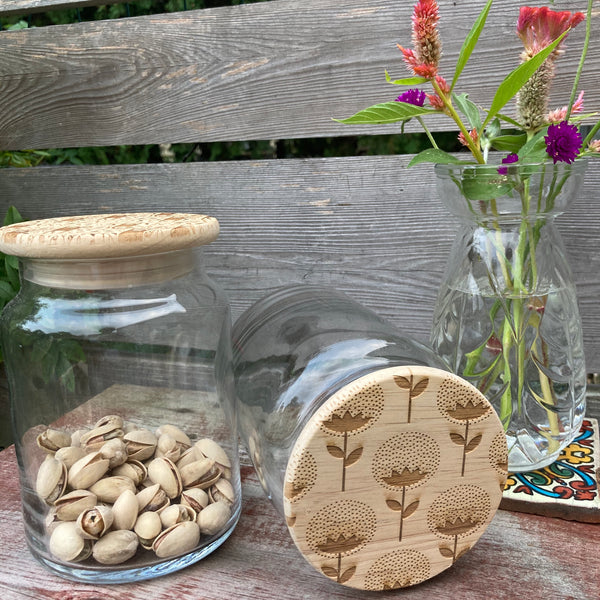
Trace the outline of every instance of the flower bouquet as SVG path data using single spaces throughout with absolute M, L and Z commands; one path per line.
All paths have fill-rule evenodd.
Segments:
M 584 92 L 578 89 L 591 34 L 592 0 L 588 0 L 587 14 L 522 6 L 517 22 L 517 33 L 524 45 L 518 66 L 502 80 L 488 109 L 478 106 L 465 94 L 454 89 L 480 37 L 493 3 L 488 0 L 463 43 L 451 82 L 440 75 L 441 39 L 438 29 L 439 9 L 436 0 L 419 0 L 413 12 L 413 49 L 398 46 L 412 76 L 394 81 L 386 72 L 388 83 L 408 87 L 396 100 L 371 106 L 340 122 L 351 124 L 372 124 L 402 122 L 417 118 L 433 146 L 416 155 L 408 165 L 434 162 L 441 197 L 461 223 L 435 309 L 432 336 L 432 347 L 460 374 L 487 395 L 503 422 L 509 446 L 509 468 L 514 471 L 530 470 L 551 463 L 578 432 L 585 409 L 585 370 L 581 329 L 572 277 L 560 239 L 553 218 L 563 211 L 582 183 L 586 157 L 600 157 L 600 140 L 593 139 L 600 126 L 600 120 L 583 135 L 581 122 L 596 115 L 583 113 Z M 556 67 L 569 31 L 585 20 L 586 34 L 568 105 L 550 111 L 549 94 Z M 424 121 L 430 115 L 443 113 L 453 120 L 459 131 L 458 138 L 470 155 L 450 154 L 440 149 Z M 516 117 L 501 112 L 516 96 Z

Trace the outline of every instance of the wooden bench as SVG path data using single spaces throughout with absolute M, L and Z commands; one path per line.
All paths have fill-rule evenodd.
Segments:
M 398 78 L 406 73 L 395 43 L 409 41 L 411 0 L 273 0 L 252 4 L 0 33 L 0 150 L 59 148 L 107 145 L 288 139 L 398 133 L 401 126 L 349 127 L 332 121 L 376 102 L 394 99 L 398 91 L 385 83 L 385 69 Z M 29 219 L 71 214 L 164 210 L 207 213 L 220 219 L 222 234 L 206 251 L 207 269 L 230 295 L 234 318 L 267 291 L 290 282 L 322 283 L 342 289 L 417 339 L 427 340 L 434 301 L 455 227 L 437 198 L 430 165 L 405 168 L 411 157 L 391 155 L 106 166 L 63 166 L 0 170 L 0 215 L 13 204 Z M 217 553 L 180 573 L 148 582 L 105 588 L 65 582 L 46 573 L 26 551 L 20 514 L 17 469 L 13 448 L 0 452 L 0 516 L 0 595 L 4 598 L 206 598 L 365 598 L 365 594 L 335 585 L 311 569 L 295 549 L 285 526 L 265 496 L 247 459 L 244 464 L 244 511 L 238 529 Z M 475 548 L 451 569 L 423 585 L 389 594 L 394 598 L 465 599 L 530 597 L 592 599 L 598 596 L 600 527 L 501 511 Z M 600 162 L 591 163 L 582 196 L 559 221 L 574 272 L 584 327 L 587 371 L 600 372 L 600 206 Z M 520 1 L 505 0 L 494 7 L 483 37 L 462 78 L 462 86 L 476 101 L 488 106 L 499 81 L 515 66 L 521 45 L 513 30 Z M 450 71 L 465 35 L 483 5 L 483 0 L 441 1 L 444 62 Z M 2 0 L 0 17 L 65 7 L 107 4 L 106 0 Z M 600 107 L 600 38 L 594 37 L 582 83 L 588 108 Z M 567 53 L 561 60 L 553 94 L 557 104 L 565 104 L 579 52 Z M 432 123 L 436 132 L 454 128 L 442 116 Z M 576 47 L 584 31 L 574 30 L 569 44 Z M 556 0 L 554 8 L 572 8 L 570 1 Z M 592 402 L 589 414 L 599 416 L 598 405 Z M 418 131 L 417 123 L 408 123 L 406 131 Z

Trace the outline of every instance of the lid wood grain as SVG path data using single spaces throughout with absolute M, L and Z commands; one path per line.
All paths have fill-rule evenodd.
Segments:
M 154 254 L 200 246 L 215 241 L 219 232 L 219 222 L 212 216 L 186 213 L 127 213 L 72 216 L 23 222 L 0 228 L 0 251 L 10 255 L 32 258 L 82 259 L 91 258 L 111 258 Z

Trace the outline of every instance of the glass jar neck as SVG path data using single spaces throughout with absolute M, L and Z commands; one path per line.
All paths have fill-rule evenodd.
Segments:
M 66 289 L 103 289 L 126 288 L 158 283 L 175 279 L 190 273 L 196 266 L 196 253 L 199 249 L 186 249 L 177 251 L 141 256 L 87 259 L 53 259 L 21 258 L 21 271 L 23 279 L 42 286 Z

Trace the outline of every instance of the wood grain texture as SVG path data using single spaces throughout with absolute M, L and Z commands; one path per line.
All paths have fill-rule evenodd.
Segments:
M 0 594 L 4 600 L 48 599 L 69 600 L 133 600 L 187 598 L 191 600 L 281 600 L 305 600 L 309 598 L 348 599 L 365 598 L 365 592 L 346 588 L 330 581 L 312 569 L 295 548 L 283 520 L 263 494 L 252 466 L 243 465 L 243 514 L 232 536 L 220 549 L 199 563 L 178 573 L 150 581 L 116 586 L 83 585 L 63 580 L 50 574 L 36 562 L 26 548 L 20 506 L 17 465 L 13 447 L 0 453 L 0 518 Z M 516 588 L 526 598 L 569 598 L 575 600 L 590 600 L 598 597 L 597 583 L 600 579 L 600 561 L 597 550 L 600 543 L 600 528 L 595 525 L 577 523 L 531 515 L 499 511 L 486 531 L 468 555 L 440 575 L 415 587 L 386 593 L 386 597 L 413 600 L 446 600 L 451 597 L 466 600 L 513 600 Z M 585 557 L 585 567 L 578 569 L 581 558 Z
M 385 69 L 395 78 L 408 75 L 396 43 L 409 45 L 412 0 L 364 0 L 358 8 L 354 0 L 274 0 L 254 4 L 0 33 L 0 149 L 6 149 L 333 136 L 399 132 L 400 126 L 345 126 L 334 122 L 374 103 L 394 100 L 401 89 L 385 83 Z M 494 7 L 481 42 L 463 73 L 457 91 L 470 93 L 471 100 L 488 106 L 498 84 L 517 65 L 522 46 L 514 30 L 521 1 L 506 0 Z M 442 16 L 440 26 L 445 45 L 441 71 L 451 81 L 459 49 L 482 4 L 483 0 L 440 1 Z M 562 106 L 567 102 L 584 30 L 581 26 L 570 34 L 569 51 L 562 57 L 553 89 L 553 103 Z M 600 89 L 595 83 L 600 75 L 600 62 L 592 59 L 584 72 L 580 86 L 586 90 L 586 107 L 600 107 Z M 457 129 L 451 120 L 442 115 L 430 119 L 431 130 Z M 600 56 L 600 40 L 594 37 L 589 52 L 590 57 Z M 555 2 L 555 8 L 573 7 L 565 0 Z M 421 130 L 416 122 L 408 124 L 407 131 Z M 512 114 L 512 105 L 505 112 Z
M 410 156 L 318 159 L 98 167 L 54 167 L 0 170 L 1 214 L 14 203 L 28 219 L 103 212 L 154 211 L 196 212 L 217 217 L 222 230 L 218 240 L 205 249 L 207 269 L 229 294 L 235 318 L 252 303 L 274 288 L 290 283 L 304 282 L 335 286 L 382 315 L 410 335 L 422 340 L 428 339 L 434 302 L 456 227 L 438 198 L 430 165 L 405 168 Z M 600 185 L 600 163 L 590 163 L 582 195 L 558 221 L 575 279 L 583 322 L 588 372 L 600 371 L 600 280 L 596 277 L 600 269 L 600 212 L 596 191 Z
M 2 5 L 0 8 L 0 15 L 23 15 L 54 10 L 79 8 L 89 6 L 108 5 L 122 2 L 120 0 L 2 0 Z

